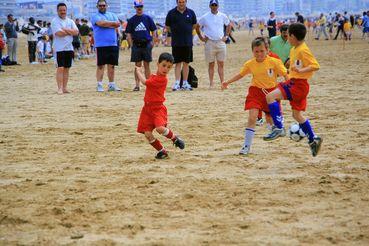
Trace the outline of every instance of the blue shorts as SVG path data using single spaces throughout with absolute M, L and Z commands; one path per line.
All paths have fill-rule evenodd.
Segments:
M 369 27 L 364 27 L 363 29 L 363 33 L 369 33 Z
M 137 47 L 134 43 L 133 46 L 131 48 L 131 62 L 142 62 L 140 61 L 151 62 L 152 60 L 152 45 L 150 42 L 146 44 L 146 47 Z

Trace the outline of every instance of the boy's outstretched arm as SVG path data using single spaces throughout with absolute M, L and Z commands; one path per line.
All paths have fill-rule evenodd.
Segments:
M 227 89 L 229 84 L 230 84 L 239 80 L 243 77 L 241 74 L 238 74 L 234 76 L 234 77 L 227 81 L 223 82 L 222 81 L 221 88 L 222 90 Z
M 143 71 L 142 72 L 142 67 L 137 67 L 136 65 L 135 69 L 137 76 L 139 80 L 142 84 L 146 86 L 146 78 Z

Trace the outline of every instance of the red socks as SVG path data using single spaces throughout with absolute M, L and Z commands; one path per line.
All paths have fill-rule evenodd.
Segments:
M 165 132 L 164 130 L 163 136 L 164 136 L 169 139 L 170 139 L 174 142 L 176 140 L 176 136 L 174 134 L 171 130 L 167 128 Z
M 154 141 L 150 143 L 157 151 L 160 151 L 164 149 L 163 145 L 161 143 L 158 139 L 155 139 Z

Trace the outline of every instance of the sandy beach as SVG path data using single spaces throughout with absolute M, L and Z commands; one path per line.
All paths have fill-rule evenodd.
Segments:
M 248 114 L 244 110 L 244 100 L 251 80 L 250 76 L 230 86 L 228 90 L 222 92 L 216 75 L 217 90 L 209 90 L 207 67 L 205 63 L 203 46 L 194 47 L 194 66 L 200 87 L 191 92 L 171 92 L 170 87 L 175 75 L 172 70 L 166 95 L 170 127 L 186 141 L 186 150 L 180 151 L 162 137 L 158 137 L 169 150 L 170 160 L 155 160 L 155 151 L 146 141 L 143 135 L 136 133 L 137 122 L 143 102 L 144 90 L 134 92 L 133 64 L 129 63 L 130 51 L 121 51 L 120 64 L 116 69 L 116 82 L 124 90 L 120 93 L 114 92 L 96 93 L 95 59 L 77 61 L 71 70 L 69 88 L 72 94 L 56 95 L 55 68 L 51 61 L 45 65 L 28 65 L 25 40 L 21 40 L 19 54 L 21 66 L 4 67 L 6 72 L 0 74 L 0 245 L 258 245 L 369 245 L 369 95 L 369 44 L 356 35 L 343 49 L 342 41 L 315 41 L 310 38 L 307 42 L 322 67 L 310 82 L 307 117 L 311 120 L 315 130 L 324 140 L 320 154 L 313 159 L 305 139 L 297 143 L 286 137 L 268 143 L 261 139 L 268 132 L 265 126 L 257 127 L 251 154 L 245 157 L 237 155 L 242 143 Z M 228 59 L 226 65 L 226 79 L 234 75 L 251 56 L 251 37 L 245 32 L 236 32 L 237 43 L 228 46 Z M 286 125 L 293 123 L 289 102 L 283 102 Z M 166 46 L 153 49 L 154 61 L 162 51 L 171 51 Z M 150 67 L 156 71 L 155 61 Z

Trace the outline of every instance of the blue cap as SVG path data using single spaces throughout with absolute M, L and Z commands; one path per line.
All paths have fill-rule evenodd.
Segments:
M 134 3 L 134 7 L 143 7 L 144 5 L 144 4 L 143 0 L 135 0 Z
M 219 4 L 218 0 L 210 0 L 209 6 L 210 5 L 214 4 L 219 5 Z

